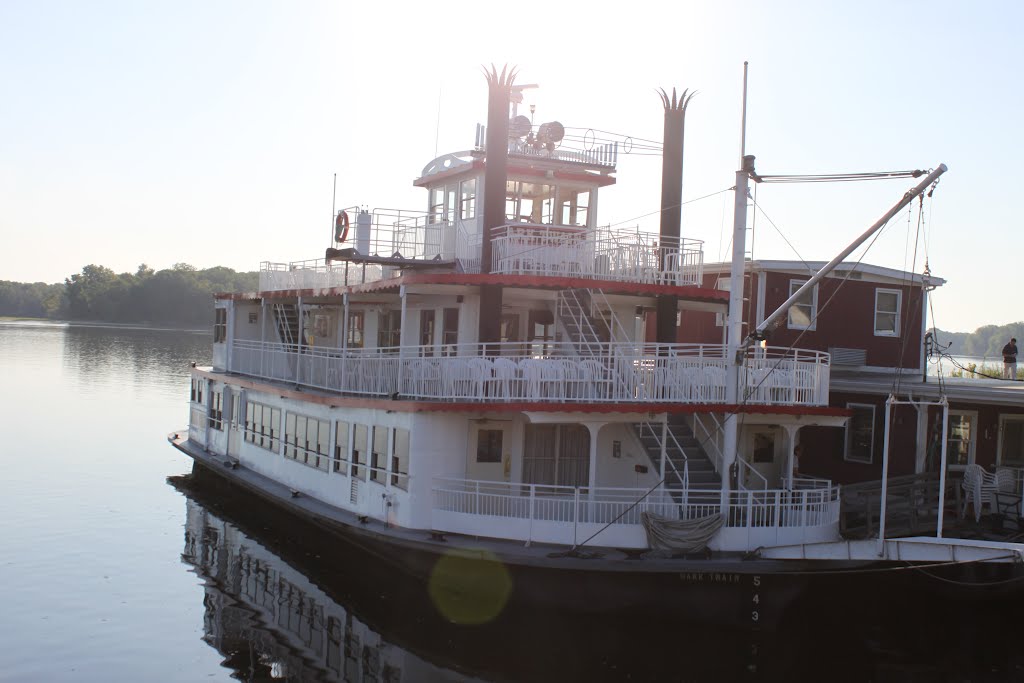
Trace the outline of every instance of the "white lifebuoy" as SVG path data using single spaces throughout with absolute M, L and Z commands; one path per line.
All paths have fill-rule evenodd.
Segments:
M 335 228 L 335 240 L 340 243 L 344 242 L 346 240 L 349 230 L 350 224 L 348 214 L 344 211 L 340 211 L 336 217 Z

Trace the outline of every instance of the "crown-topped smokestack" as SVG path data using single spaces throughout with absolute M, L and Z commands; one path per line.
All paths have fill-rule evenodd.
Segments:
M 689 103 L 695 93 L 685 89 L 680 97 L 673 88 L 671 98 L 663 89 L 659 91 L 665 110 L 663 145 L 663 160 L 661 214 L 659 237 L 663 271 L 669 271 L 668 249 L 678 249 L 680 245 L 685 115 Z M 676 343 L 678 334 L 676 320 L 677 298 L 673 296 L 658 296 L 656 311 L 657 315 L 656 338 L 657 343 Z
M 483 214 L 481 260 L 481 273 L 491 273 L 493 229 L 505 223 L 505 199 L 507 180 L 507 162 L 511 92 L 517 72 L 515 67 L 504 66 L 500 73 L 493 64 L 489 70 L 484 69 L 489 91 L 483 202 Z M 478 333 L 480 342 L 485 344 L 500 341 L 500 321 L 502 302 L 502 291 L 500 285 L 482 285 L 481 290 L 481 300 Z

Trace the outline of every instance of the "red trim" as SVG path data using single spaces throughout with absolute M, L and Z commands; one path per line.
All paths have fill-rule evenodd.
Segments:
M 322 296 L 339 296 L 345 293 L 371 293 L 398 289 L 403 285 L 430 285 L 434 284 L 471 286 L 496 285 L 511 287 L 550 289 L 595 288 L 595 285 L 607 293 L 646 296 L 664 295 L 677 297 L 683 300 L 717 303 L 728 303 L 729 295 L 727 291 L 704 287 L 663 285 L 631 282 L 623 282 L 577 277 L 560 277 L 496 274 L 450 273 L 408 273 L 398 277 L 365 284 L 336 288 L 283 290 L 249 293 L 221 293 L 213 295 L 220 300 L 243 300 Z
M 709 413 L 773 414 L 778 415 L 851 416 L 852 410 L 834 407 L 778 406 L 711 404 L 656 403 L 634 403 L 584 404 L 538 402 L 522 402 L 512 403 L 475 401 L 471 402 L 454 402 L 346 397 L 287 388 L 261 381 L 225 375 L 195 367 L 193 374 L 242 388 L 264 391 L 286 398 L 335 407 L 381 409 L 399 412 L 445 412 L 464 413 L 533 412 L 607 414 L 612 413 L 657 413 L 666 412 L 676 414 Z

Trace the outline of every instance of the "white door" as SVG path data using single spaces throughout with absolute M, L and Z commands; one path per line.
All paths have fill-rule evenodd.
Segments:
M 781 446 L 783 441 L 779 429 L 774 427 L 754 427 L 747 432 L 746 446 L 743 450 L 743 458 L 749 464 L 750 468 L 743 468 L 740 474 L 746 487 L 753 489 L 763 489 L 767 482 L 767 488 L 775 488 L 779 486 L 779 479 L 782 468 L 782 460 L 779 456 Z M 750 469 L 757 473 L 751 473 Z M 764 481 L 757 476 L 763 477 Z
M 511 423 L 488 420 L 483 422 L 471 422 L 469 444 L 467 456 L 467 479 L 487 481 L 509 481 L 511 477 Z

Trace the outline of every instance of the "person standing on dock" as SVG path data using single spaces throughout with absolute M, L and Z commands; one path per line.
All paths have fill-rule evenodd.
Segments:
M 1004 364 L 1003 377 L 1005 379 L 1016 380 L 1017 351 L 1016 338 L 1011 338 L 1008 344 L 1003 347 L 1002 352 Z

